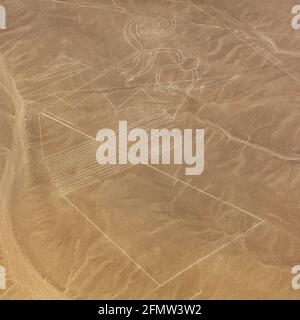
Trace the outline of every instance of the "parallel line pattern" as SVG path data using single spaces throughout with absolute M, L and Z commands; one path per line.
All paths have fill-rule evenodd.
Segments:
M 96 161 L 96 151 L 99 144 L 98 142 L 91 140 L 49 156 L 45 159 L 51 177 L 62 195 L 65 195 L 85 187 L 98 181 L 121 172 L 131 167 L 131 164 L 103 165 L 99 165 Z M 165 114 L 158 114 L 128 125 L 128 130 L 135 128 L 141 128 L 148 132 L 152 129 L 169 128 L 173 121 Z M 117 135 L 121 136 L 125 133 L 121 131 L 116 132 Z M 121 153 L 125 153 L 125 150 L 117 150 Z

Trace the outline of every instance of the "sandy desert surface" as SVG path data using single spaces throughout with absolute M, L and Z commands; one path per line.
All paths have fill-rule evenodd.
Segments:
M 0 264 L 6 268 L 7 288 L 0 291 L 1 299 L 300 299 L 300 291 L 292 288 L 291 268 L 300 262 L 300 32 L 291 28 L 291 8 L 297 2 L 286 0 L 65 0 L 0 0 L 7 11 L 7 30 L 0 30 Z M 103 128 L 117 128 L 119 120 L 127 120 L 131 127 L 157 128 L 166 127 L 205 129 L 205 169 L 201 176 L 186 176 L 182 165 L 131 165 L 99 166 L 95 159 L 97 131 Z

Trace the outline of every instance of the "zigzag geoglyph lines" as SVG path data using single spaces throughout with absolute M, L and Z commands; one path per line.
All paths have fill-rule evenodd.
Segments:
M 78 61 L 71 59 L 67 57 L 62 57 L 48 64 L 48 69 L 41 73 L 35 76 L 32 80 L 35 83 L 42 83 L 50 80 L 54 80 L 35 90 L 31 92 L 31 96 L 37 95 L 41 93 L 50 86 L 52 86 L 81 73 L 91 68 L 87 66 Z
M 50 173 L 50 175 L 61 193 L 64 195 L 96 182 L 103 178 L 120 172 L 132 166 L 131 164 L 123 165 L 110 165 L 100 166 L 96 161 L 96 149 L 98 145 L 95 141 L 87 141 L 67 150 L 64 152 L 60 152 L 50 156 L 45 159 Z M 169 128 L 172 122 L 170 118 L 165 114 L 157 114 L 136 122 L 129 125 L 128 129 L 140 127 L 147 131 L 149 131 L 154 128 Z M 121 136 L 126 133 L 119 130 L 117 133 Z M 120 150 L 120 152 L 125 153 L 125 150 Z

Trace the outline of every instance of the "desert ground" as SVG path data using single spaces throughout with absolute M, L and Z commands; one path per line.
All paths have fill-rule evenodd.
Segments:
M 7 13 L 7 30 L 0 30 L 0 264 L 6 268 L 6 289 L 0 289 L 0 299 L 300 299 L 300 291 L 292 288 L 292 267 L 300 263 L 300 32 L 291 28 L 291 8 L 297 1 L 281 0 L 0 0 Z M 127 165 L 101 166 L 96 163 L 96 133 L 102 128 L 117 129 L 119 120 L 127 120 L 130 127 L 153 128 L 200 128 L 205 130 L 205 168 L 200 176 L 185 176 L 183 165 Z

